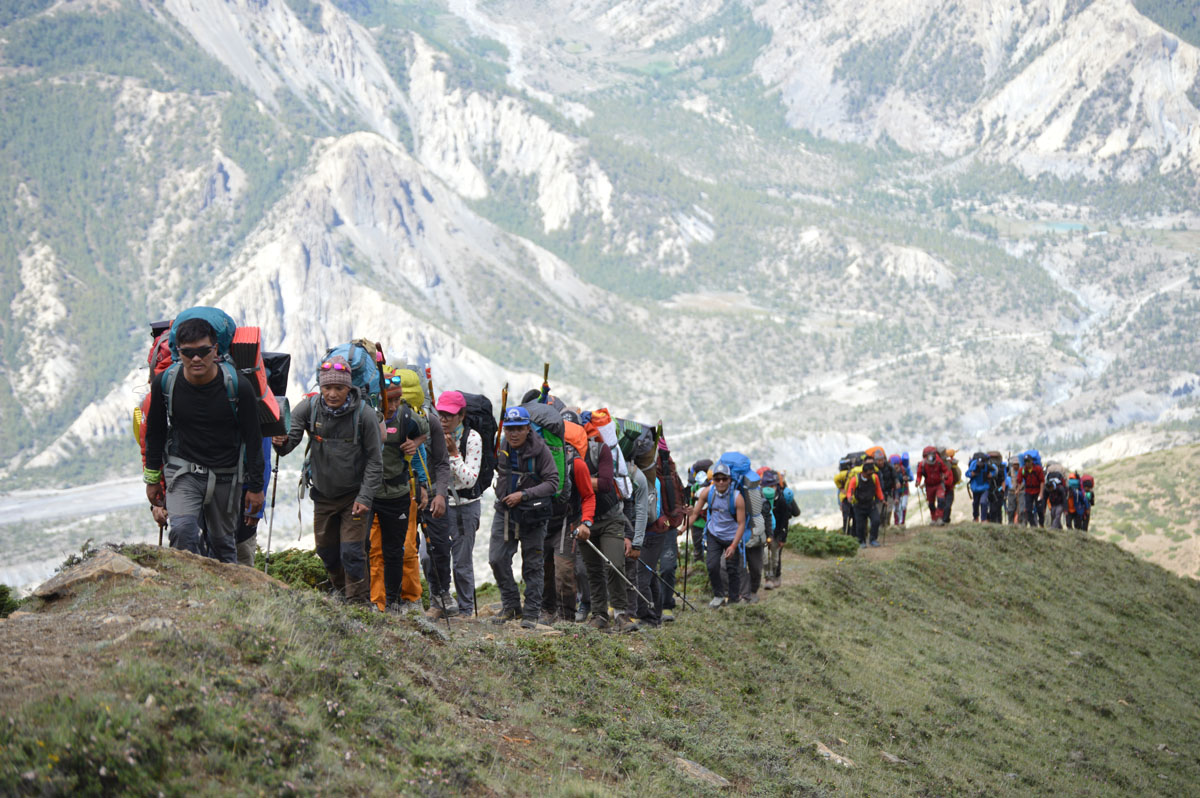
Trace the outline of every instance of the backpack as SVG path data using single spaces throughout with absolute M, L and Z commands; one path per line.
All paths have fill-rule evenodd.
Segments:
M 239 372 L 248 378 L 258 398 L 257 407 L 257 416 L 263 437 L 288 434 L 290 418 L 285 420 L 282 410 L 268 381 L 269 374 L 264 362 L 261 341 L 261 330 L 257 327 L 236 327 L 230 349 L 230 357 Z
M 660 451 L 657 460 L 655 474 L 658 484 L 659 505 L 661 509 L 660 515 L 648 529 L 657 533 L 664 532 L 668 529 L 676 528 L 687 518 L 686 502 L 684 498 L 684 489 L 675 464 L 668 451 Z
M 854 498 L 856 503 L 866 504 L 874 502 L 877 499 L 875 487 L 877 478 L 873 470 L 870 474 L 860 471 L 857 477 L 854 493 Z
M 559 484 L 551 499 L 556 509 L 561 509 L 564 505 L 569 504 L 571 498 L 573 478 L 573 462 L 576 456 L 574 448 L 565 442 L 564 438 L 554 432 L 550 429 L 541 427 L 535 423 L 531 426 L 539 435 L 550 450 L 558 474 Z
M 861 464 L 865 456 L 865 452 L 856 452 L 845 455 L 839 462 L 838 471 L 848 471 L 856 467 Z
M 364 339 L 355 339 L 350 342 L 337 345 L 328 349 L 318 361 L 315 377 L 319 377 L 320 364 L 336 356 L 342 357 L 350 366 L 352 385 L 359 389 L 359 398 L 377 407 L 381 404 L 381 390 L 378 360 L 382 355 L 375 345 Z
M 225 312 L 217 308 L 204 306 L 197 306 L 187 309 L 176 316 L 168 331 L 168 344 L 173 361 L 178 362 L 180 358 L 178 343 L 176 339 L 176 331 L 181 323 L 193 319 L 201 319 L 209 323 L 216 335 L 215 342 L 218 356 L 223 358 L 229 354 L 237 327 L 233 319 Z
M 497 456 L 494 444 L 498 429 L 498 424 L 494 416 L 492 403 L 486 396 L 462 392 L 465 402 L 464 431 L 459 446 L 460 452 L 465 453 L 468 433 L 471 429 L 479 434 L 482 440 L 482 454 L 479 475 L 474 486 L 458 493 L 460 500 L 476 499 L 492 484 L 497 464 Z
M 1052 503 L 1056 504 L 1060 503 L 1065 496 L 1065 482 L 1061 473 L 1054 471 L 1047 476 L 1045 484 L 1045 491 L 1048 498 L 1055 499 Z
M 746 455 L 733 451 L 723 453 L 717 463 L 726 464 L 730 469 L 731 475 L 731 488 L 728 501 L 728 511 L 731 516 L 736 517 L 736 510 L 735 497 L 737 493 L 743 494 L 748 517 L 751 509 L 750 500 L 746 488 L 747 477 L 751 472 L 751 462 Z M 713 502 L 715 498 L 715 491 L 708 491 L 708 514 L 711 514 Z

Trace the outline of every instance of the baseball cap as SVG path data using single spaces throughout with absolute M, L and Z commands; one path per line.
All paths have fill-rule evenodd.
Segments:
M 508 427 L 523 426 L 528 426 L 531 421 L 528 411 L 524 407 L 518 406 L 509 408 L 505 413 L 504 420 L 504 426 Z
M 442 412 L 453 415 L 462 411 L 466 405 L 465 399 L 461 391 L 444 391 L 437 400 L 436 409 L 438 412 Z

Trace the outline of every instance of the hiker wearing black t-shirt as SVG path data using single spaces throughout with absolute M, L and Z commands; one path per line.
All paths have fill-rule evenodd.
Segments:
M 204 515 L 205 529 L 212 555 L 227 564 L 237 562 L 235 538 L 238 514 L 257 515 L 264 502 L 262 437 L 257 417 L 257 397 L 249 380 L 219 362 L 216 330 L 203 319 L 193 318 L 181 321 L 175 331 L 180 361 L 151 382 L 151 401 L 146 423 L 146 456 L 144 476 L 147 497 L 153 506 L 165 507 L 170 525 L 170 547 L 200 553 L 200 515 Z M 243 484 L 246 490 L 245 507 L 239 507 Z M 169 380 L 171 397 L 165 394 L 164 380 Z

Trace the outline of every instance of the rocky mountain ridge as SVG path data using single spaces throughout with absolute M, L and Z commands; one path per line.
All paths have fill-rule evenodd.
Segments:
M 1194 200 L 1200 114 L 1191 95 L 1200 51 L 1123 3 L 911 4 L 824 3 L 580 2 L 563 9 L 522 2 L 455 2 L 422 8 L 364 0 L 194 0 L 57 7 L 31 0 L 27 11 L 0 19 L 0 90 L 18 114 L 8 114 L 2 247 L 14 265 L 0 280 L 13 319 L 0 323 L 7 394 L 1 398 L 9 475 L 128 470 L 127 415 L 143 382 L 144 321 L 195 301 L 217 302 L 296 355 L 295 392 L 327 344 L 368 333 L 404 360 L 432 364 L 439 383 L 495 393 L 505 379 L 518 391 L 537 383 L 540 362 L 553 361 L 555 389 L 582 403 L 600 402 L 651 422 L 661 416 L 688 453 L 732 445 L 814 475 L 864 440 L 912 450 L 929 438 L 982 445 L 1086 445 L 1134 423 L 1192 428 L 1200 370 L 1189 320 L 1200 301 Z M 78 372 L 63 368 L 90 345 L 104 355 Z M 96 120 L 98 136 L 62 120 Z M 22 358 L 29 350 L 58 352 L 54 360 Z M 31 417 L 27 395 L 51 407 Z

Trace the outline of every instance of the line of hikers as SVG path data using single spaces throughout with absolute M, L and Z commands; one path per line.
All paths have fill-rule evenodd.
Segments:
M 1051 527 L 1087 530 L 1095 501 L 1093 476 L 1068 470 L 1054 461 L 1043 467 L 1040 452 L 1031 449 L 1006 459 L 997 451 L 973 453 L 965 475 L 957 462 L 955 449 L 925 446 L 914 475 L 908 452 L 887 456 L 885 450 L 879 446 L 844 456 L 834 479 L 843 519 L 842 533 L 855 535 L 861 547 L 878 546 L 879 529 L 889 524 L 906 525 L 911 482 L 918 491 L 923 487 L 932 525 L 950 524 L 956 488 L 965 481 L 972 504 L 972 521 L 1045 526 L 1048 509 Z
M 262 351 L 259 329 L 239 326 L 218 308 L 197 307 L 151 326 L 150 391 L 134 415 L 135 436 L 141 444 L 147 497 L 161 532 L 168 525 L 170 546 L 252 566 L 269 482 L 273 508 L 280 460 L 306 442 L 300 489 L 312 499 L 315 545 L 334 590 L 350 601 L 403 612 L 422 608 L 421 559 L 430 592 L 430 612 L 442 618 L 477 612 L 472 555 L 486 489 L 495 490 L 487 556 L 503 603 L 495 622 L 518 621 L 526 627 L 563 620 L 626 631 L 671 620 L 677 596 L 678 534 L 690 528 L 684 543 L 706 561 L 716 607 L 739 600 L 756 601 L 766 561 L 766 588 L 777 587 L 788 521 L 800 512 L 783 475 L 766 467 L 751 471 L 749 459 L 735 452 L 692 465 L 685 489 L 661 428 L 612 417 L 608 411 L 569 408 L 549 391 L 547 366 L 542 385 L 510 407 L 505 385 L 498 422 L 488 397 L 450 389 L 435 397 L 430 371 L 387 365 L 380 345 L 359 339 L 332 348 L 319 360 L 315 390 L 291 409 L 286 396 L 290 356 Z M 520 548 L 523 601 L 511 563 Z

